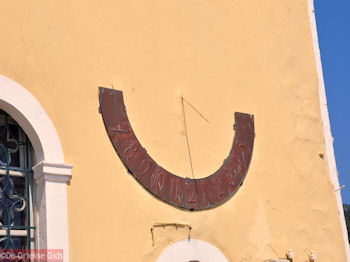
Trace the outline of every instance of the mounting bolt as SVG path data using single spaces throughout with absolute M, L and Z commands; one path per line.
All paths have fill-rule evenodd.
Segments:
M 310 260 L 311 262 L 315 262 L 317 258 L 315 252 L 316 251 L 311 251 Z
M 287 255 L 287 258 L 291 261 L 293 261 L 294 255 L 293 251 L 290 249 L 289 249 L 286 255 Z

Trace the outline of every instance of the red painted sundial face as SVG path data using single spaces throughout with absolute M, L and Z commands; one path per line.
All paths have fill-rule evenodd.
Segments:
M 254 129 L 254 119 L 252 115 L 235 112 L 235 135 L 232 147 L 228 157 L 223 162 L 222 166 L 210 176 L 199 179 L 193 179 L 180 177 L 171 173 L 156 163 L 142 146 L 135 135 L 128 119 L 124 103 L 122 91 L 104 88 L 100 88 L 100 107 L 106 129 L 112 143 L 121 160 L 129 171 L 137 181 L 158 198 L 166 202 L 179 207 L 192 210 L 201 210 L 215 207 L 230 199 L 241 186 L 246 175 L 251 161 L 255 136 Z

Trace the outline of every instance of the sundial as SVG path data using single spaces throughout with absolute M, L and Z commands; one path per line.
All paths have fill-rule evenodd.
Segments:
M 252 157 L 255 134 L 254 127 L 254 117 L 250 114 L 235 112 L 235 120 L 234 124 L 235 134 L 232 146 L 228 157 L 224 160 L 222 165 L 212 174 L 204 178 L 185 178 L 171 173 L 157 163 L 147 152 L 137 138 L 128 119 L 122 91 L 118 90 L 100 87 L 99 92 L 100 108 L 104 123 L 109 137 L 119 157 L 132 176 L 144 187 L 150 192 L 158 198 L 177 207 L 193 210 L 201 210 L 213 208 L 227 201 L 235 194 L 242 184 L 247 174 Z

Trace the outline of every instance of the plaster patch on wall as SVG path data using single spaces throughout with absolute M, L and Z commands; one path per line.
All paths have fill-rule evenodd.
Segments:
M 270 239 L 271 241 L 270 227 L 268 223 L 268 220 L 264 204 L 262 199 L 258 199 L 257 204 L 257 206 L 255 214 L 255 223 L 251 226 L 250 231 L 249 233 L 252 244 L 255 245 L 255 255 L 256 255 L 255 259 L 259 259 L 264 257 L 267 255 L 266 252 L 268 250 L 274 250 L 272 249 L 271 248 L 271 244 Z

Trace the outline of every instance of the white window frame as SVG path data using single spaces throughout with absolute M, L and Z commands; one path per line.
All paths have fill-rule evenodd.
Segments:
M 37 219 L 37 247 L 40 249 L 63 249 L 63 262 L 69 262 L 68 228 L 67 199 L 67 184 L 71 178 L 71 170 L 74 165 L 65 164 L 62 147 L 58 136 L 52 122 L 43 108 L 35 97 L 23 87 L 11 80 L 5 77 L 0 75 L 0 108 L 6 112 L 20 125 L 31 141 L 34 151 L 36 164 L 33 168 L 35 184 L 35 203 Z

